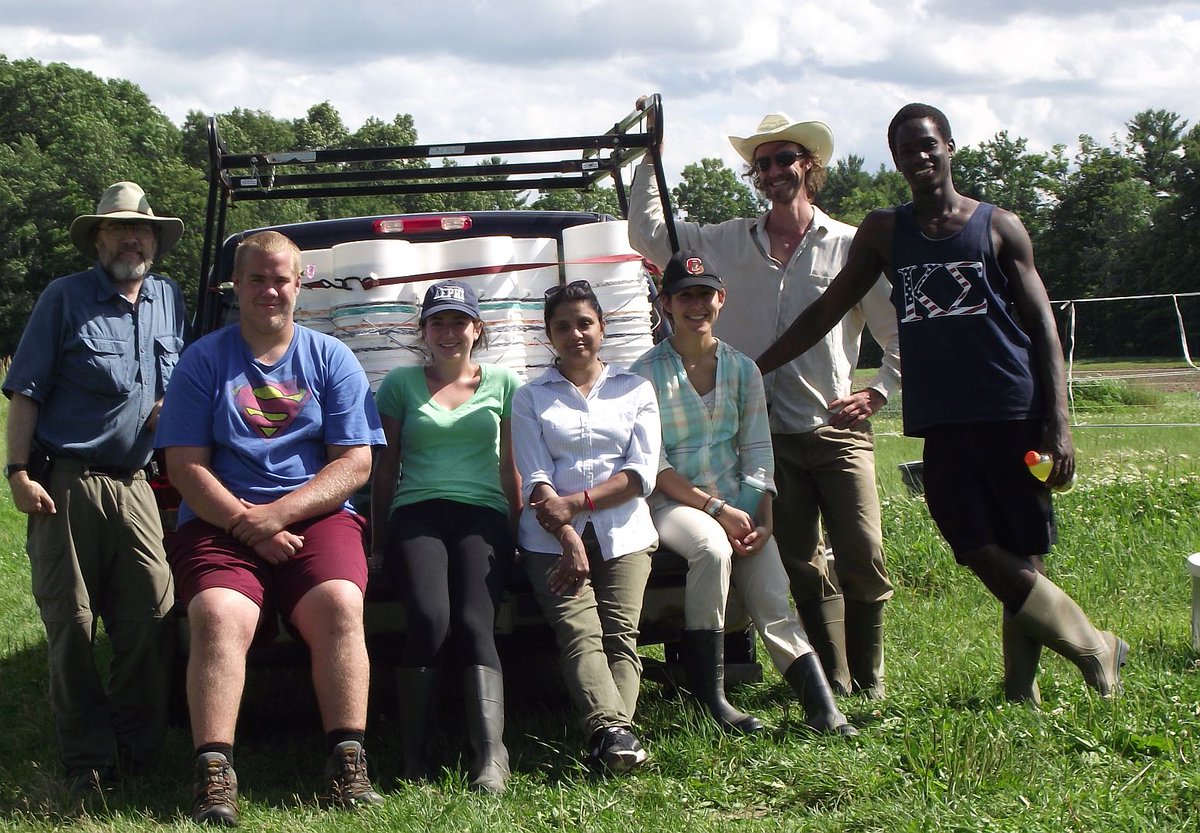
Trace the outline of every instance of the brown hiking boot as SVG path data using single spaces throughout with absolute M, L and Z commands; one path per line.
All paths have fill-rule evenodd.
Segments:
M 196 763 L 193 807 L 191 817 L 195 823 L 232 827 L 237 826 L 239 819 L 237 800 L 237 779 L 235 771 L 223 753 L 209 752 L 198 755 Z
M 323 802 L 330 806 L 340 808 L 350 808 L 366 805 L 378 805 L 384 803 L 384 798 L 373 787 L 369 779 L 366 756 L 361 744 L 355 741 L 346 741 L 337 745 L 326 763 L 325 775 L 329 788 Z

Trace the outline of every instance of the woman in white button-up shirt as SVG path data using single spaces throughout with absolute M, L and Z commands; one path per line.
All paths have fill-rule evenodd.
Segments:
M 604 331 L 601 307 L 586 280 L 548 291 L 545 308 L 546 332 L 558 356 L 555 366 L 514 394 L 512 423 L 513 443 L 526 505 L 519 526 L 522 563 L 557 638 L 563 675 L 588 736 L 589 765 L 623 773 L 645 762 L 647 754 L 631 730 L 642 675 L 637 640 L 642 599 L 657 535 L 645 500 L 656 480 L 661 441 L 658 407 L 651 384 L 639 376 L 603 363 L 598 356 Z

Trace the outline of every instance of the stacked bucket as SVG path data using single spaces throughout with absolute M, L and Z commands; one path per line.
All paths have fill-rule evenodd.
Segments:
M 652 346 L 648 282 L 639 257 L 628 247 L 626 223 L 621 220 L 570 227 L 562 232 L 562 256 L 555 238 L 480 237 L 430 243 L 389 240 L 358 241 L 302 252 L 302 289 L 297 298 L 295 321 L 343 340 L 355 352 L 374 390 L 393 367 L 424 364 L 419 331 L 420 306 L 431 277 L 449 272 L 476 289 L 490 344 L 475 352 L 476 361 L 509 367 L 523 379 L 537 378 L 553 363 L 554 354 L 545 335 L 543 320 L 544 291 L 561 283 L 560 270 L 566 282 L 584 279 L 590 282 L 605 313 L 606 337 L 601 355 L 604 360 L 625 367 Z M 319 285 L 322 280 L 333 284 L 332 288 Z
M 574 226 L 562 232 L 566 282 L 584 279 L 590 283 L 604 312 L 605 326 L 605 340 L 601 350 L 601 359 L 621 367 L 627 367 L 653 346 L 651 311 L 648 282 L 641 257 L 629 247 L 627 224 L 624 220 Z

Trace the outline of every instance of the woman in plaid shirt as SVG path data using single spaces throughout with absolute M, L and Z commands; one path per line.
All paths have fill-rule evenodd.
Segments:
M 836 706 L 828 681 L 788 599 L 789 583 L 772 533 L 773 459 L 762 379 L 752 360 L 715 338 L 711 331 L 726 297 L 723 280 L 705 269 L 703 259 L 685 252 L 674 257 L 663 274 L 663 306 L 674 322 L 675 333 L 642 356 L 631 368 L 651 381 L 658 397 L 662 432 L 662 457 L 650 505 L 662 545 L 680 554 L 689 562 L 685 607 L 684 659 L 689 688 L 726 732 L 759 732 L 764 724 L 729 705 L 724 692 L 723 642 L 726 607 L 731 581 L 735 584 L 774 664 L 802 701 L 808 725 L 815 730 L 846 735 L 859 734 Z M 763 469 L 767 487 L 753 516 L 735 506 L 741 487 L 739 473 L 746 475 Z

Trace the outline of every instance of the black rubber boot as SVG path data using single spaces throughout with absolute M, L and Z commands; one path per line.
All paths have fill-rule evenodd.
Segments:
M 806 725 L 818 732 L 858 737 L 859 732 L 840 711 L 834 699 L 832 691 L 816 654 L 810 652 L 794 660 L 783 676 L 796 694 L 806 713 Z
M 474 759 L 470 772 L 469 786 L 473 791 L 501 794 L 505 792 L 510 772 L 508 753 L 503 741 L 504 722 L 504 689 L 502 672 L 486 666 L 471 666 L 465 672 L 465 703 L 469 741 L 474 753 Z
M 845 646 L 852 683 L 852 690 L 870 700 L 882 700 L 885 696 L 884 671 L 884 602 L 869 602 L 846 601 L 844 605 L 845 613 Z
M 434 727 L 438 688 L 441 676 L 440 669 L 428 667 L 402 667 L 397 669 L 396 675 L 400 712 L 402 767 L 401 778 L 406 781 L 415 782 L 427 780 L 430 773 L 428 755 L 429 739 Z
M 809 642 L 817 653 L 834 694 L 845 696 L 851 694 L 851 676 L 847 658 L 847 638 L 845 628 L 845 604 L 843 595 L 837 595 L 799 602 L 797 608 Z
M 765 727 L 758 718 L 738 711 L 726 699 L 724 687 L 724 631 L 685 630 L 683 634 L 682 651 L 688 688 L 692 695 L 704 705 L 717 723 L 724 731 L 747 734 L 762 731 Z

